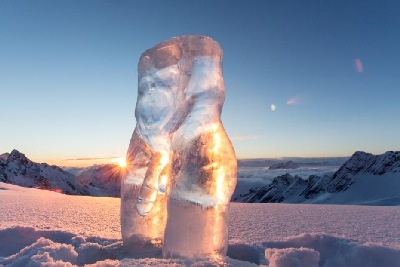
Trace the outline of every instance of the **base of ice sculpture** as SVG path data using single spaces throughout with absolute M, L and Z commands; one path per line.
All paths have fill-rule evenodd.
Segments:
M 142 235 L 134 235 L 124 238 L 123 243 L 124 241 L 124 250 L 129 257 L 136 258 L 147 258 L 160 257 L 162 254 L 161 245 L 156 244 L 154 244 L 154 241 L 159 242 L 157 243 L 161 244 L 162 241 L 152 240 L 146 239 L 146 237 Z
M 217 206 L 205 208 L 198 204 L 174 200 L 170 199 L 168 205 L 168 216 L 163 249 L 163 257 L 168 258 L 186 257 L 187 258 L 226 255 L 228 244 L 228 207 L 224 206 Z
M 124 246 L 124 250 L 130 255 L 128 256 L 137 258 L 146 257 L 154 257 L 161 256 L 163 241 L 165 216 L 167 215 L 163 212 L 166 208 L 165 201 L 165 196 L 161 195 L 159 197 L 155 203 L 150 215 L 151 216 L 140 216 L 136 210 L 137 197 L 140 187 L 137 185 L 122 182 L 121 209 L 121 213 L 126 214 L 131 214 L 131 216 L 125 216 L 121 217 L 121 230 Z

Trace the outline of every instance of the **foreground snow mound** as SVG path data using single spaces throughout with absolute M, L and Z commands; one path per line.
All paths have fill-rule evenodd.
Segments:
M 301 247 L 302 248 L 295 248 L 273 249 L 265 249 L 265 257 L 270 261 L 269 267 L 290 267 L 294 266 L 299 267 L 319 267 L 320 256 L 318 252 L 312 249 L 305 248 Z
M 0 264 L 14 266 L 68 266 L 90 264 L 105 260 L 113 260 L 117 258 L 121 258 L 122 252 L 122 243 L 118 240 L 108 239 L 92 236 L 86 236 L 73 234 L 65 231 L 43 231 L 28 227 L 13 227 L 0 230 Z M 120 261 L 114 261 L 113 267 Z
M 150 258 L 133 259 L 124 251 L 121 240 L 109 239 L 93 236 L 87 236 L 74 234 L 64 231 L 45 231 L 39 230 L 29 227 L 13 227 L 0 230 L 0 266 L 12 266 L 16 267 L 33 266 L 133 266 L 235 266 L 257 266 L 249 262 L 237 260 L 228 257 L 189 259 L 172 259 Z
M 86 236 L 63 231 L 45 231 L 27 227 L 13 227 L 0 230 L 0 266 L 89 266 L 93 267 L 120 266 L 255 266 L 259 264 L 271 267 L 339 267 L 343 266 L 362 267 L 375 266 L 396 267 L 400 266 L 400 249 L 386 247 L 370 243 L 360 244 L 350 240 L 322 234 L 303 234 L 285 238 L 281 241 L 271 241 L 265 242 L 260 245 L 237 243 L 229 243 L 228 257 L 177 259 L 162 259 L 161 255 L 157 258 L 130 258 L 123 248 L 121 240 L 115 239 L 108 239 L 95 236 Z
M 400 266 L 400 250 L 392 248 L 386 247 L 371 243 L 359 244 L 351 240 L 331 236 L 323 234 L 302 234 L 297 236 L 289 237 L 282 241 L 274 242 L 265 242 L 261 245 L 266 246 L 265 255 L 269 262 L 269 267 L 290 267 L 294 266 L 301 267 L 311 267 L 315 266 L 328 267 L 339 267 L 344 266 L 361 267 L 374 266 L 396 267 Z

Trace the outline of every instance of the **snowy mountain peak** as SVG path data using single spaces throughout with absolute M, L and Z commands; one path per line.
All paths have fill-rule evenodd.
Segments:
M 375 155 L 360 151 L 358 151 L 353 154 L 351 158 L 346 161 L 333 176 L 328 191 L 334 192 L 338 192 L 346 190 L 354 181 L 353 176 L 359 174 L 381 175 L 387 173 L 396 173 L 400 172 L 400 151 L 387 151 L 386 153 L 379 155 Z
M 56 166 L 51 166 L 45 163 L 36 163 L 30 160 L 22 153 L 14 149 L 7 157 L 7 153 L 3 154 L 2 159 L 0 162 L 0 181 L 17 185 L 28 187 L 34 187 L 42 189 L 55 190 L 68 194 L 88 194 L 87 190 L 81 187 L 77 184 L 73 175 Z
M 370 195 L 375 198 L 379 196 L 379 199 L 361 199 L 365 203 L 386 203 L 385 199 L 400 199 L 400 194 L 398 193 L 400 189 L 400 151 L 389 151 L 380 155 L 375 155 L 357 150 L 332 176 L 321 177 L 314 175 L 305 180 L 297 176 L 292 176 L 289 174 L 282 175 L 275 178 L 270 185 L 251 189 L 247 194 L 240 195 L 235 201 L 246 202 L 276 202 L 299 203 L 312 203 L 322 201 L 328 201 L 336 195 L 340 193 L 342 197 L 340 201 L 347 201 L 351 203 L 352 199 L 359 198 L 360 194 L 364 196 Z M 363 192 L 353 196 L 346 191 L 354 187 L 358 188 Z M 388 203 L 392 204 L 391 200 Z M 370 193 L 375 192 L 375 194 Z
M 337 175 L 341 174 L 341 169 L 346 169 L 353 173 L 358 173 L 360 172 L 365 173 L 369 173 L 373 174 L 378 175 L 389 172 L 400 172 L 400 151 L 388 151 L 383 154 L 379 155 L 375 155 L 357 150 L 349 160 L 345 162 L 343 166 L 339 170 Z
M 15 149 L 10 152 L 12 153 L 6 153 L 4 154 L 8 154 L 7 160 L 9 161 L 16 160 L 22 162 L 27 162 L 30 160 L 25 156 L 26 155 L 22 153 Z

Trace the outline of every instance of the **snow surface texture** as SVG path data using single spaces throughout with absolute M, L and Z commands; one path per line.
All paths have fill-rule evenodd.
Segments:
M 123 249 L 119 227 L 119 202 L 117 198 L 76 196 L 70 196 L 37 189 L 25 188 L 8 184 L 0 183 L 0 266 L 132 266 L 254 266 L 258 264 L 277 267 L 340 267 L 344 266 L 361 267 L 400 267 L 400 233 L 398 225 L 400 218 L 400 211 L 398 207 L 310 205 L 232 203 L 230 210 L 230 237 L 227 257 L 213 258 L 169 259 L 161 259 L 161 254 L 153 258 L 133 258 Z
M 236 184 L 237 163 L 233 147 L 224 129 L 220 118 L 224 97 L 224 84 L 222 74 L 222 50 L 217 42 L 206 36 L 188 35 L 170 39 L 159 44 L 143 53 L 138 63 L 138 95 L 135 112 L 137 123 L 131 139 L 127 155 L 127 176 L 122 180 L 121 193 L 121 223 L 123 241 L 131 253 L 138 255 L 146 255 L 157 254 L 161 247 L 165 257 L 174 257 L 178 256 L 193 257 L 211 254 L 226 255 L 228 240 L 228 206 Z

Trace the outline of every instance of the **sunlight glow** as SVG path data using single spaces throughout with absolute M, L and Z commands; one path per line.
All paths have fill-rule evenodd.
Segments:
M 123 157 L 119 158 L 114 161 L 119 165 L 120 168 L 125 168 L 127 164 L 126 161 L 127 160 Z
M 166 152 L 162 151 L 161 154 L 162 154 L 160 162 L 161 168 L 162 170 L 169 162 L 169 156 L 168 152 Z
M 213 190 L 215 195 L 216 204 L 214 208 L 215 216 L 214 228 L 213 241 L 214 248 L 220 248 L 222 243 L 224 242 L 220 235 L 220 231 L 224 228 L 223 221 L 220 217 L 220 213 L 225 209 L 224 204 L 230 201 L 227 199 L 226 190 L 228 185 L 225 183 L 225 179 L 226 171 L 222 162 L 223 157 L 222 152 L 222 148 L 221 129 L 218 124 L 213 124 L 211 128 L 212 136 L 212 145 L 209 151 L 209 157 L 212 162 L 203 168 L 207 170 L 212 170 L 212 179 L 214 182 L 214 186 Z M 218 258 L 216 258 L 217 261 L 219 256 L 217 252 L 214 256 Z
M 168 152 L 162 151 L 161 154 L 161 156 L 158 168 L 159 173 L 158 188 L 159 193 L 165 193 L 169 179 L 170 173 L 165 169 L 169 166 L 167 166 L 170 162 L 170 156 Z
M 210 158 L 215 160 L 203 168 L 206 169 L 213 169 L 213 179 L 215 182 L 215 188 L 214 188 L 217 200 L 217 206 L 225 201 L 224 187 L 225 171 L 223 168 L 215 159 L 221 158 L 220 152 L 221 146 L 221 138 L 218 126 L 217 124 L 213 124 L 211 130 L 212 128 L 212 140 L 213 140 L 211 149 L 209 151 L 211 151 Z

